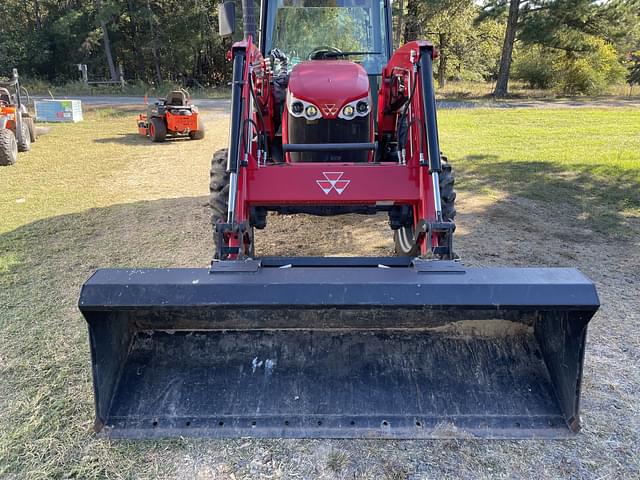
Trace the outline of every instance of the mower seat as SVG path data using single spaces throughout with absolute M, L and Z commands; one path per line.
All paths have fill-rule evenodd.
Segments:
M 5 88 L 0 88 L 0 102 L 2 102 L 8 105 L 12 103 L 10 92 Z
M 180 91 L 173 91 L 167 95 L 165 104 L 168 106 L 184 107 L 188 106 L 187 96 L 184 92 Z

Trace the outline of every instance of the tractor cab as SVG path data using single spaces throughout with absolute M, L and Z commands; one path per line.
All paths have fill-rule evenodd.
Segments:
M 284 52 L 291 66 L 306 61 L 323 60 L 327 61 L 346 60 L 359 64 L 371 75 L 380 75 L 392 52 L 389 5 L 387 0 L 266 0 L 262 2 L 261 29 L 259 39 L 260 48 L 263 55 L 268 55 L 275 49 Z
M 274 58 L 281 80 L 287 87 L 279 99 L 277 111 L 281 127 L 279 140 L 285 145 L 316 144 L 341 144 L 352 143 L 370 145 L 375 142 L 375 103 L 379 77 L 391 54 L 391 40 L 388 27 L 389 18 L 387 2 L 378 0 L 279 0 L 262 2 L 260 46 L 261 52 Z M 375 159 L 375 152 L 365 149 L 343 149 L 332 151 L 291 151 L 287 160 L 291 162 L 366 162 Z
M 271 112 L 274 134 L 270 141 L 271 160 L 277 163 L 330 163 L 342 162 L 357 163 L 376 160 L 376 152 L 371 147 L 376 141 L 376 112 L 379 78 L 392 53 L 389 0 L 264 0 L 261 5 L 260 24 L 258 43 L 260 52 L 272 69 L 273 98 L 274 106 Z M 311 145 L 328 145 L 339 144 L 343 147 L 351 143 L 353 147 L 319 151 Z M 225 12 L 222 8 L 221 12 L 224 23 Z M 229 19 L 230 26 L 236 23 Z

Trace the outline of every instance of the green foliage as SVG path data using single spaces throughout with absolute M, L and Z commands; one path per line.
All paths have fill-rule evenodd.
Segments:
M 7 75 L 12 67 L 18 67 L 24 79 L 59 85 L 79 80 L 81 76 L 75 64 L 86 63 L 91 81 L 110 77 L 103 35 L 109 35 L 114 63 L 123 67 L 125 78 L 133 85 L 150 85 L 160 90 L 163 84 L 179 84 L 192 89 L 225 86 L 229 80 L 230 64 L 224 57 L 232 42 L 217 35 L 217 0 L 0 0 L 0 37 L 0 75 Z M 638 62 L 628 55 L 640 51 L 640 0 L 521 0 L 517 31 L 514 76 L 537 87 L 548 86 L 568 92 L 592 92 L 613 81 L 621 81 L 619 63 L 626 58 L 629 82 L 638 82 Z M 441 60 L 434 66 L 444 80 L 490 81 L 496 78 L 504 40 L 508 0 L 404 0 L 393 2 L 394 15 L 401 16 L 405 41 L 420 38 L 430 39 L 442 51 Z M 343 48 L 359 49 L 364 43 L 356 39 L 363 36 L 351 28 L 360 21 L 356 16 L 336 19 L 336 29 L 320 31 L 313 19 L 285 19 L 288 40 L 302 40 L 312 37 L 326 43 L 340 42 Z M 234 41 L 242 38 L 241 0 L 237 0 L 238 26 Z M 332 11 L 332 0 L 317 0 L 318 10 Z M 599 39 L 607 45 L 594 45 L 594 39 Z M 254 0 L 258 13 L 260 0 Z M 527 53 L 533 47 L 542 49 Z M 558 78 L 557 72 L 563 73 L 563 79 Z
M 590 43 L 594 49 L 584 54 L 568 54 L 561 57 L 554 63 L 554 69 L 557 73 L 557 87 L 561 92 L 569 94 L 596 94 L 603 91 L 607 86 L 624 81 L 626 71 L 619 61 L 615 50 L 612 46 L 601 39 L 593 38 Z
M 622 81 L 620 59 L 634 46 L 640 44 L 640 0 L 519 0 L 519 11 L 516 29 L 516 45 L 522 52 L 535 47 L 532 51 L 521 55 L 516 60 L 512 74 L 516 78 L 525 80 L 533 86 L 546 88 L 552 85 L 565 93 L 598 93 L 609 84 Z M 492 18 L 500 19 L 505 17 L 510 2 L 504 0 L 485 0 L 480 19 Z
M 407 14 L 407 29 L 412 32 L 417 29 L 416 38 L 425 38 L 433 42 L 441 53 L 440 62 L 445 62 L 444 78 L 451 80 L 467 80 L 480 81 L 493 79 L 497 73 L 497 65 L 500 54 L 504 32 L 504 23 L 493 19 L 475 22 L 481 10 L 473 0 L 428 0 L 410 3 Z M 415 14 L 415 19 L 410 18 Z
M 547 50 L 534 45 L 515 57 L 512 73 L 512 78 L 528 83 L 530 87 L 540 89 L 547 89 L 552 87 L 556 78 L 556 73 L 553 67 L 553 54 Z
M 537 46 L 526 48 L 523 52 L 519 52 L 515 60 L 513 70 L 513 78 L 527 82 L 531 87 L 544 89 L 551 88 L 565 94 L 587 94 L 591 95 L 601 93 L 610 85 L 623 83 L 626 72 L 613 46 L 600 38 L 592 37 L 583 44 L 589 48 L 580 52 L 569 52 Z
M 25 77 L 38 78 L 55 83 L 63 83 L 81 78 L 76 64 L 87 63 L 90 79 L 96 80 L 109 78 L 101 23 L 103 22 L 110 38 L 114 62 L 123 66 L 126 79 L 157 82 L 155 47 L 157 56 L 157 69 L 163 81 L 174 81 L 194 87 L 225 84 L 231 69 L 224 55 L 230 44 L 217 35 L 217 0 L 78 0 L 53 1 L 33 0 L 1 0 L 0 5 L 0 16 L 11 21 L 0 22 L 0 64 L 3 70 L 16 66 Z

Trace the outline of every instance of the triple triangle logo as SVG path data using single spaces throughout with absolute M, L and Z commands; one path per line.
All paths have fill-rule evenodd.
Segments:
M 323 192 L 327 195 L 334 189 L 340 196 L 350 183 L 350 180 L 343 180 L 342 178 L 345 172 L 322 172 L 325 179 L 321 180 L 316 180 L 316 182 Z

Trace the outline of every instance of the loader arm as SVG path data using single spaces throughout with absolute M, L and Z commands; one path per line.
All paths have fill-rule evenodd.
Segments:
M 416 235 L 413 239 L 423 254 L 430 253 L 446 258 L 453 256 L 453 222 L 443 219 L 440 203 L 439 176 L 441 172 L 440 155 L 432 77 L 432 60 L 438 54 L 429 42 L 410 42 L 396 52 L 383 72 L 377 112 L 379 130 L 368 142 L 292 144 L 285 133 L 277 138 L 272 127 L 276 124 L 273 93 L 269 86 L 273 84 L 272 71 L 259 50 L 249 39 L 235 44 L 232 49 L 233 72 L 230 133 L 227 168 L 230 178 L 227 221 L 216 224 L 219 250 L 215 258 L 232 259 L 248 256 L 251 229 L 258 224 L 264 229 L 267 211 L 304 211 L 305 207 L 350 207 L 370 211 L 385 211 L 393 214 L 405 207 L 411 210 L 410 222 Z M 360 150 L 372 152 L 367 162 L 310 163 L 293 163 L 289 152 L 318 152 Z M 410 93 L 392 105 L 389 81 L 402 72 L 403 79 L 410 88 Z M 395 152 L 383 155 L 390 144 L 395 145 Z M 273 153 L 276 149 L 283 152 L 279 159 Z M 289 125 L 284 118 L 283 131 Z M 398 125 L 409 125 L 405 131 Z

